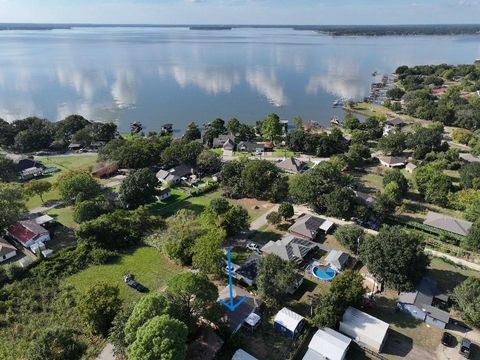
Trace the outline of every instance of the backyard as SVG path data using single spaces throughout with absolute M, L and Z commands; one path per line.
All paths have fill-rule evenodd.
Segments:
M 133 303 L 139 299 L 142 295 L 125 284 L 122 277 L 127 273 L 132 273 L 137 280 L 151 291 L 155 291 L 164 288 L 169 279 L 183 270 L 178 266 L 171 262 L 154 249 L 146 246 L 137 248 L 126 254 L 120 256 L 109 264 L 99 265 L 92 266 L 81 272 L 67 278 L 62 281 L 64 285 L 73 285 L 78 291 L 83 291 L 97 282 L 105 282 L 111 285 L 118 285 L 120 292 L 120 296 L 125 303 Z

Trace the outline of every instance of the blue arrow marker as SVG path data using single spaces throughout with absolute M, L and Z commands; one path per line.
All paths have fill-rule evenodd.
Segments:
M 229 303 L 228 303 L 223 300 L 220 301 L 223 305 L 227 307 L 230 311 L 235 311 L 238 306 L 242 304 L 245 300 L 246 299 L 246 295 L 245 295 L 236 303 L 234 303 L 233 291 L 233 287 L 232 272 L 230 248 L 228 248 L 227 251 L 228 266 L 229 278 L 229 291 L 230 299 Z

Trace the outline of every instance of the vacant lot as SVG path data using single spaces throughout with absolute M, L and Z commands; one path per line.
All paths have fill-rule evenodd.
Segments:
M 182 268 L 172 263 L 152 248 L 148 247 L 140 247 L 127 254 L 120 256 L 109 264 L 92 266 L 81 272 L 63 280 L 64 285 L 72 285 L 80 291 L 83 291 L 93 284 L 100 282 L 105 282 L 112 285 L 117 285 L 120 290 L 120 295 L 124 302 L 129 303 L 133 303 L 141 297 L 141 294 L 130 288 L 123 281 L 123 275 L 127 273 L 132 273 L 136 279 L 151 291 L 155 291 L 164 288 L 168 280 L 178 273 L 182 271 Z

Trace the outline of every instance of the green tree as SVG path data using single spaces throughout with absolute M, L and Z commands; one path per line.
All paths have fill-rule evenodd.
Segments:
M 208 150 L 204 150 L 198 155 L 196 163 L 198 170 L 201 174 L 214 174 L 220 171 L 222 167 L 222 161 L 220 155 Z
M 406 93 L 402 89 L 398 87 L 391 88 L 393 89 L 388 90 L 386 94 L 388 98 L 399 101 L 403 96 Z
M 82 170 L 74 170 L 60 175 L 57 182 L 57 185 L 60 195 L 65 201 L 70 203 L 77 198 L 81 198 L 83 200 L 93 199 L 101 193 L 101 186 L 99 182 L 92 177 L 88 171 Z
M 17 184 L 10 184 L 0 183 L 0 231 L 2 231 L 8 226 L 12 224 L 18 220 L 23 212 L 26 211 L 25 200 L 25 194 L 21 186 Z
M 256 280 L 259 295 L 265 300 L 274 304 L 279 303 L 286 295 L 288 291 L 294 283 L 296 274 L 293 265 L 277 256 L 270 253 L 269 255 L 262 257 L 258 265 L 258 272 Z
M 79 130 L 73 134 L 72 138 L 72 142 L 80 144 L 83 146 L 90 146 L 93 141 L 93 138 L 91 133 L 88 127 Z
M 15 163 L 11 160 L 7 158 L 4 156 L 0 155 L 0 182 L 8 182 L 16 180 L 17 176 L 17 173 Z
M 77 201 L 74 207 L 73 219 L 76 223 L 80 224 L 87 221 L 93 220 L 109 211 L 111 207 L 107 200 L 101 196 L 95 199 L 83 201 L 79 202 Z
M 349 167 L 352 168 L 364 165 L 366 163 L 371 159 L 371 154 L 370 150 L 368 146 L 360 143 L 353 143 L 349 148 L 345 155 L 346 161 Z
M 183 136 L 183 139 L 186 141 L 193 141 L 201 138 L 201 133 L 198 127 L 195 123 L 196 122 L 193 122 L 188 125 L 186 130 Z
M 156 188 L 158 184 L 158 180 L 153 172 L 149 169 L 138 169 L 140 170 L 135 170 L 129 173 L 127 177 L 120 186 L 119 195 L 119 199 L 125 208 L 135 208 L 155 201 L 155 196 L 157 192 Z
M 235 118 L 231 118 L 233 119 L 228 120 L 226 126 L 228 133 L 235 136 L 238 132 L 240 128 L 241 124 L 239 120 Z
M 112 322 L 108 338 L 109 342 L 113 345 L 113 353 L 116 358 L 121 359 L 126 359 L 126 351 L 129 344 L 126 340 L 126 336 L 125 327 L 128 320 L 133 310 L 133 306 L 129 305 L 122 308 L 116 315 Z
M 443 174 L 443 168 L 437 163 L 430 163 L 430 164 L 417 168 L 413 175 L 414 182 L 420 194 L 424 196 L 426 201 L 439 205 L 446 205 L 448 201 L 448 194 L 452 186 L 451 180 L 447 175 Z
M 237 235 L 241 232 L 248 229 L 250 222 L 250 218 L 247 210 L 241 206 L 237 205 L 238 206 L 231 206 L 228 211 L 224 213 L 221 220 L 221 224 L 222 228 L 226 231 L 227 236 L 231 237 Z
M 335 238 L 344 246 L 350 250 L 354 252 L 358 252 L 360 244 L 362 243 L 365 234 L 364 230 L 360 227 L 356 225 L 343 225 L 336 230 L 334 234 Z
M 355 196 L 354 192 L 350 189 L 346 187 L 335 187 L 332 191 L 324 195 L 323 196 L 323 205 L 326 210 L 326 215 L 339 218 L 350 218 L 352 214 L 353 210 L 354 200 Z
M 469 163 L 461 167 L 459 171 L 460 179 L 463 188 L 467 189 L 475 187 L 474 186 L 474 180 L 480 178 L 480 163 Z
M 26 355 L 26 360 L 76 360 L 81 358 L 84 351 L 84 346 L 74 336 L 75 331 L 74 330 L 61 327 L 54 327 L 41 330 L 40 333 L 31 342 Z
M 406 135 L 400 131 L 391 131 L 385 136 L 380 139 L 378 143 L 378 148 L 386 155 L 390 155 L 394 156 L 401 155 L 406 148 Z
M 281 223 L 282 219 L 281 215 L 276 211 L 273 211 L 268 214 L 267 214 L 266 218 L 268 223 L 273 225 L 277 225 Z
M 470 229 L 467 235 L 467 236 L 462 239 L 462 244 L 465 248 L 477 251 L 480 250 L 480 222 L 477 220 Z
M 409 185 L 408 186 L 408 181 L 404 175 L 398 169 L 394 169 L 388 171 L 383 178 L 383 185 L 384 187 L 388 185 L 389 183 L 393 182 L 397 183 L 398 186 L 402 196 L 404 196 L 407 194 Z
M 346 114 L 344 121 L 344 128 L 350 131 L 354 130 L 359 128 L 361 123 L 360 123 L 359 119 L 355 117 L 350 112 Z
M 455 302 L 455 307 L 460 313 L 463 319 L 469 324 L 477 328 L 480 328 L 480 279 L 473 277 L 469 277 L 454 289 L 453 294 L 453 298 Z
M 214 198 L 216 199 L 212 199 L 209 206 L 214 211 L 216 215 L 221 215 L 227 212 L 231 207 L 230 203 L 224 198 Z
M 43 180 L 32 180 L 25 185 L 25 191 L 29 194 L 34 194 L 39 196 L 43 204 L 44 201 L 43 196 L 43 195 L 52 189 L 52 185 L 50 182 Z
M 196 240 L 192 250 L 193 254 L 192 261 L 192 265 L 196 268 L 207 274 L 220 274 L 224 263 L 224 257 L 223 246 L 226 236 L 225 230 L 217 228 L 211 228 L 208 232 Z
M 293 126 L 294 124 L 295 129 L 299 130 L 303 129 L 303 120 L 301 116 L 298 115 L 294 117 L 293 122 Z
M 221 182 L 224 188 L 224 193 L 228 196 L 235 198 L 243 197 L 244 191 L 242 181 L 242 173 L 245 167 L 245 161 L 240 161 L 235 160 L 233 161 L 228 161 L 223 167 L 220 176 Z
M 399 226 L 382 228 L 377 236 L 367 236 L 361 246 L 361 256 L 370 272 L 380 281 L 393 288 L 398 291 L 408 291 L 414 288 L 415 284 L 424 274 L 429 261 L 424 252 L 424 246 L 423 239 Z
M 204 149 L 203 145 L 196 141 L 189 142 L 183 141 L 173 141 L 171 145 L 164 150 L 161 155 L 162 162 L 167 165 L 172 166 L 176 165 L 183 162 L 191 165 L 195 165 L 198 157 Z
M 138 330 L 136 340 L 127 348 L 128 360 L 182 360 L 186 358 L 187 350 L 186 342 L 188 334 L 188 330 L 184 323 L 167 315 L 156 316 L 150 320 Z
M 400 205 L 402 198 L 402 194 L 399 186 L 397 182 L 390 182 L 385 186 L 383 194 L 388 200 L 388 202 L 395 205 L 396 206 Z
M 281 203 L 278 210 L 279 215 L 283 217 L 285 220 L 293 217 L 294 215 L 294 209 L 292 204 L 285 202 Z
M 252 197 L 261 200 L 279 201 L 284 199 L 288 192 L 288 186 L 287 179 L 281 172 L 279 168 L 269 161 L 265 160 L 251 160 L 246 163 L 241 175 L 241 182 L 244 194 L 248 197 Z
M 193 246 L 197 238 L 198 238 L 204 234 L 204 230 L 198 220 L 196 215 L 192 210 L 182 209 L 173 216 L 167 219 L 167 228 L 161 236 L 163 240 L 163 251 L 169 258 L 182 265 L 190 264 L 193 256 Z
M 138 329 L 139 329 L 151 319 L 157 316 L 168 315 L 170 310 L 170 306 L 165 296 L 155 291 L 154 293 L 148 294 L 142 298 L 136 304 L 126 322 L 124 328 L 125 340 L 128 345 L 135 341 Z
M 117 286 L 109 285 L 105 283 L 98 283 L 88 288 L 85 292 L 80 295 L 77 306 L 81 319 L 93 334 L 98 334 L 106 336 L 113 320 L 116 314 L 121 308 L 121 300 L 119 296 L 119 290 Z
M 261 130 L 263 138 L 268 141 L 272 141 L 272 142 L 279 138 L 282 134 L 282 126 L 280 122 L 280 118 L 276 114 L 272 113 L 267 116 L 262 122 L 262 126 Z
M 219 294 L 216 286 L 210 282 L 207 276 L 203 274 L 197 274 L 190 272 L 184 272 L 175 276 L 169 280 L 166 295 L 174 312 L 176 318 L 182 321 L 188 326 L 190 330 L 194 330 L 199 317 L 203 317 L 211 320 L 212 310 L 216 305 Z

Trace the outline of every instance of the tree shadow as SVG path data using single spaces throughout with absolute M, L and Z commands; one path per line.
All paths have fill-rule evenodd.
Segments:
M 397 356 L 401 357 L 405 357 L 412 351 L 413 347 L 413 340 L 409 337 L 399 333 L 397 331 L 390 329 L 389 332 L 386 344 L 382 352 L 385 354 Z
M 373 308 L 368 310 L 367 312 L 376 317 L 380 318 L 384 321 L 399 328 L 415 328 L 424 322 L 414 318 L 414 317 L 400 311 L 396 306 L 396 300 L 384 297 L 380 297 L 376 297 L 376 306 Z
M 462 283 L 468 277 L 460 273 L 448 270 L 432 269 L 428 269 L 427 276 L 431 278 L 436 281 L 438 287 L 442 292 L 449 293 L 453 291 L 455 287 Z

